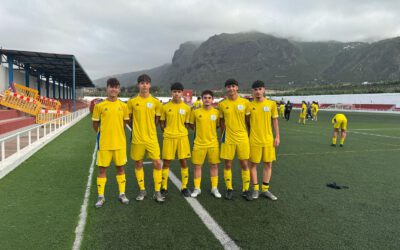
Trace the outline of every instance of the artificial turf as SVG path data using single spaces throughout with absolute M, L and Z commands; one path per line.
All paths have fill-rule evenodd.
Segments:
M 400 148 L 400 115 L 361 113 L 346 113 L 349 121 L 348 137 L 343 148 L 330 146 L 332 129 L 330 122 L 333 112 L 320 112 L 318 122 L 309 121 L 304 125 L 297 123 L 298 113 L 294 111 L 290 122 L 280 119 L 281 145 L 277 150 L 277 160 L 274 164 L 271 191 L 278 196 L 278 201 L 271 201 L 261 197 L 255 201 L 248 202 L 240 197 L 241 183 L 239 166 L 235 160 L 233 175 L 235 192 L 235 200 L 214 199 L 209 193 L 210 185 L 208 165 L 203 166 L 202 193 L 197 199 L 240 248 L 247 249 L 349 249 L 395 249 L 400 245 L 398 221 L 400 221 L 400 201 L 398 197 L 400 171 L 398 167 Z M 90 119 L 86 118 L 44 148 L 6 177 L 0 181 L 0 216 L 1 220 L 0 235 L 2 242 L 1 248 L 10 249 L 27 248 L 63 249 L 71 248 L 94 146 L 94 134 L 90 126 Z M 114 168 L 109 169 L 106 190 L 106 203 L 102 209 L 95 209 L 93 205 L 96 199 L 96 178 L 93 178 L 88 218 L 81 249 L 162 248 L 188 249 L 193 248 L 219 249 L 221 245 L 208 230 L 170 181 L 169 186 L 170 195 L 164 204 L 159 204 L 152 200 L 152 165 L 145 165 L 145 178 L 148 197 L 142 202 L 135 201 L 138 190 L 133 171 L 133 164 L 130 160 L 127 165 L 127 195 L 131 202 L 127 207 L 117 201 L 118 194 Z M 325 184 L 334 182 L 350 187 L 340 190 L 329 188 Z M 223 168 L 221 163 L 219 177 L 220 192 L 224 193 Z M 180 179 L 179 163 L 174 160 L 171 169 Z M 188 187 L 193 187 L 192 172 Z M 259 177 L 263 169 L 259 166 Z

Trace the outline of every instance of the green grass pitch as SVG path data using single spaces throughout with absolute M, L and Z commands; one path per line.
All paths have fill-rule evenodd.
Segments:
M 330 146 L 332 130 L 331 119 L 334 113 L 321 111 L 318 122 L 308 121 L 306 125 L 297 124 L 298 112 L 294 110 L 290 122 L 280 119 L 281 145 L 277 150 L 277 162 L 274 162 L 271 190 L 279 199 L 274 202 L 261 197 L 257 201 L 247 202 L 240 196 L 241 182 L 239 164 L 235 161 L 233 174 L 235 193 L 234 201 L 213 198 L 209 192 L 210 184 L 208 165 L 203 166 L 202 193 L 197 199 L 238 246 L 245 249 L 396 249 L 400 244 L 400 215 L 399 182 L 400 124 L 400 115 L 363 113 L 346 113 L 349 121 L 348 137 L 343 148 Z M 71 249 L 85 189 L 88 172 L 95 144 L 95 134 L 91 127 L 91 119 L 87 117 L 53 141 L 0 181 L 0 229 L 1 249 Z M 159 204 L 151 199 L 153 186 L 151 165 L 145 165 L 145 178 L 148 197 L 142 202 L 135 201 L 138 190 L 134 174 L 133 161 L 127 163 L 127 195 L 131 202 L 127 207 L 117 201 L 118 193 L 114 167 L 110 168 L 106 190 L 106 205 L 99 210 L 93 207 L 97 195 L 95 179 L 93 178 L 87 221 L 81 249 L 121 249 L 125 248 L 170 249 L 222 249 L 221 245 L 201 221 L 170 180 L 169 185 L 170 194 L 165 204 Z M 338 190 L 329 188 L 325 184 L 333 182 L 350 188 Z M 225 188 L 221 163 L 219 177 L 219 189 L 223 193 Z M 174 161 L 171 170 L 180 178 L 179 162 Z M 193 187 L 192 172 L 188 187 Z M 259 165 L 259 177 L 262 170 Z

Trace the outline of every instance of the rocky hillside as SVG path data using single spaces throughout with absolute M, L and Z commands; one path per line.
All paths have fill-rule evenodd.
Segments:
M 179 81 L 184 83 L 187 88 L 199 89 L 210 88 L 220 88 L 227 78 L 236 78 L 241 84 L 241 88 L 248 88 L 254 80 L 259 79 L 263 80 L 274 86 L 286 85 L 293 82 L 297 85 L 303 85 L 311 83 L 352 82 L 388 80 L 400 80 L 400 38 L 389 39 L 369 44 L 358 42 L 343 43 L 334 41 L 324 42 L 302 42 L 294 41 L 256 32 L 248 32 L 248 33 L 222 34 L 210 37 L 207 41 L 201 43 L 185 42 L 174 53 L 171 64 L 167 64 L 153 69 L 117 75 L 124 86 L 131 86 L 139 74 L 146 72 L 153 78 L 153 84 L 167 88 L 172 82 Z M 95 81 L 96 86 L 104 86 L 106 77 Z

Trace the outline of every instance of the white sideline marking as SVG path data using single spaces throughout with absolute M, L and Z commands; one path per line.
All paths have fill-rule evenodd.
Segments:
M 185 197 L 186 200 L 195 212 L 206 226 L 217 239 L 225 249 L 240 249 L 236 244 L 224 231 L 212 217 L 197 200 L 197 199 Z M 176 187 L 180 190 L 182 184 L 172 171 L 169 171 L 169 177 Z
M 240 249 L 232 239 L 231 239 L 211 216 L 196 199 L 192 198 L 185 198 L 186 200 L 195 212 L 206 226 L 221 244 L 224 248 L 228 250 L 232 249 L 233 250 Z M 180 190 L 182 184 L 172 171 L 169 171 L 169 177 L 175 186 Z M 152 162 L 143 162 L 143 165 L 152 164 Z M 127 126 L 127 127 L 131 132 L 131 128 Z
M 400 137 L 393 136 L 389 136 L 377 134 L 366 133 L 362 132 L 358 132 L 351 130 L 347 131 L 350 133 L 352 133 L 366 135 L 370 136 L 374 136 L 387 138 L 396 139 L 400 139 Z
M 92 161 L 90 166 L 88 179 L 85 194 L 83 203 L 81 207 L 81 211 L 79 217 L 79 221 L 77 226 L 75 230 L 75 238 L 74 243 L 72 247 L 73 250 L 79 250 L 82 242 L 84 230 L 86 222 L 87 216 L 87 210 L 90 193 L 91 186 L 93 173 L 94 169 L 95 160 L 96 160 L 97 145 L 96 143 L 92 157 Z
M 361 129 L 353 129 L 355 128 L 351 129 L 351 131 L 374 131 L 389 130 L 400 130 L 400 128 L 377 128 Z
M 396 148 L 392 149 L 384 149 L 366 150 L 354 150 L 340 151 L 336 151 L 318 152 L 313 152 L 295 153 L 287 153 L 277 154 L 277 156 L 294 156 L 313 155 L 332 154 L 351 153 L 358 153 L 375 152 L 379 152 L 396 151 L 400 151 L 400 148 Z M 400 146 L 398 145 L 392 145 L 395 146 Z

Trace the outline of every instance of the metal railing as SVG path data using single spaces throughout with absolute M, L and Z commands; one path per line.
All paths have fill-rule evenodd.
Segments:
M 88 108 L 85 108 L 50 121 L 43 124 L 39 124 L 0 139 L 0 179 L 17 167 L 21 163 L 28 158 L 45 145 L 64 131 L 86 116 L 89 112 Z

